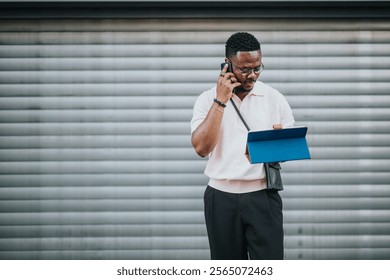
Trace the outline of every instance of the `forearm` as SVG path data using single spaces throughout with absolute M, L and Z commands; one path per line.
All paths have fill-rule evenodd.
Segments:
M 233 73 L 227 73 L 228 65 L 227 62 L 222 70 L 220 76 L 218 77 L 216 91 L 216 99 L 210 109 L 205 119 L 192 134 L 192 144 L 196 151 L 201 157 L 205 157 L 210 154 L 215 147 L 218 142 L 220 134 L 220 130 L 224 111 L 225 104 L 228 102 L 232 95 L 233 90 L 237 87 L 241 85 L 237 80 Z
M 215 147 L 219 139 L 220 129 L 224 112 L 224 108 L 215 103 L 211 106 L 209 111 L 205 119 L 193 133 L 192 136 L 192 144 L 195 150 L 200 157 L 205 157 L 210 154 Z

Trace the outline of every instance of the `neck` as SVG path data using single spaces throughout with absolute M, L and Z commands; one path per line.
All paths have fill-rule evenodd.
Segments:
M 243 100 L 247 95 L 250 91 L 237 90 L 235 93 L 237 96 L 238 98 L 239 96 L 240 100 Z

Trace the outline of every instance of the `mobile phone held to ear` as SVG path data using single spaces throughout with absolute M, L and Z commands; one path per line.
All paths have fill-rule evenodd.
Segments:
M 227 72 L 225 73 L 233 73 L 232 66 L 233 65 L 229 62 L 225 62 L 221 64 L 221 70 L 226 66 L 224 65 L 228 64 Z M 234 88 L 232 92 L 235 93 L 237 93 L 237 88 Z
M 233 73 L 232 67 L 231 63 L 227 62 L 225 62 L 221 64 L 221 70 L 226 66 L 224 65 L 228 64 L 228 67 L 227 72 Z

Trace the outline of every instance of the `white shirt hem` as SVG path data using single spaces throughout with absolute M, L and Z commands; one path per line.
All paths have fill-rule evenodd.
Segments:
M 214 188 L 218 190 L 230 193 L 246 193 L 253 192 L 266 189 L 267 188 L 267 184 L 266 179 L 252 180 L 247 181 L 243 180 L 226 180 L 210 179 L 209 184 L 209 186 Z

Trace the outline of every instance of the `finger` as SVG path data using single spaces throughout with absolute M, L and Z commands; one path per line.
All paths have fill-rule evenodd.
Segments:
M 233 79 L 228 77 L 228 75 L 225 75 L 225 76 L 221 82 L 224 86 L 229 87 L 230 87 L 230 85 L 234 83 Z
M 229 79 L 230 78 L 233 80 L 237 80 L 235 74 L 230 72 L 226 72 L 225 74 L 225 78 Z
M 241 86 L 241 83 L 237 82 L 238 83 L 233 83 L 229 85 L 229 87 L 232 91 L 237 87 Z
M 239 81 L 237 79 L 234 75 L 230 75 L 230 73 L 226 74 L 225 76 L 231 83 L 235 83 Z
M 226 73 L 228 68 L 228 65 L 227 62 L 221 71 L 220 76 L 223 77 L 224 77 Z
M 238 80 L 235 76 L 234 74 L 230 73 L 226 73 L 224 79 L 228 80 L 226 81 L 231 83 L 234 84 L 232 83 L 237 83 L 238 81 Z

